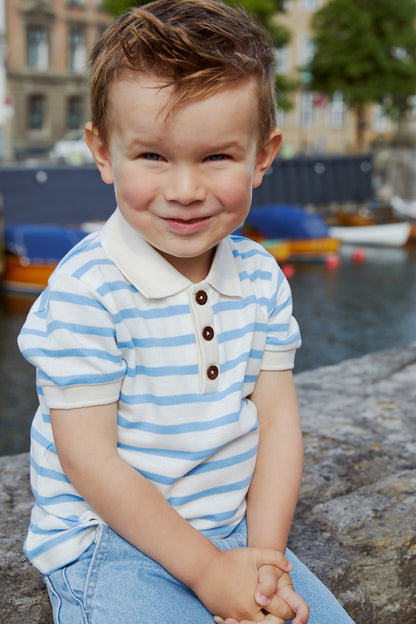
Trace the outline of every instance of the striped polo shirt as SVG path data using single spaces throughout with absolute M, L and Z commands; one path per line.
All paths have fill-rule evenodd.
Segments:
M 218 245 L 209 274 L 201 283 L 193 283 L 178 272 L 125 221 L 118 209 L 100 231 L 85 238 L 59 263 L 46 289 L 32 307 L 18 340 L 23 356 L 36 367 L 39 404 L 31 429 L 31 481 L 35 502 L 24 550 L 35 566 L 46 574 L 77 559 L 93 540 L 96 528 L 103 521 L 73 487 L 62 470 L 55 448 L 49 416 L 50 408 L 67 409 L 118 402 L 118 455 L 148 479 L 183 517 L 207 536 L 228 536 L 245 514 L 245 498 L 255 465 L 258 437 L 257 409 L 249 399 L 261 369 L 282 370 L 293 367 L 295 350 L 300 344 L 299 328 L 292 315 L 291 289 L 274 259 L 260 245 L 240 237 L 229 236 Z

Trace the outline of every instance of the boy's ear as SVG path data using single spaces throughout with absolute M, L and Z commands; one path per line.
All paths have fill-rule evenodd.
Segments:
M 257 188 L 261 183 L 264 175 L 270 167 L 280 148 L 282 140 L 282 136 L 280 130 L 276 128 L 272 132 L 269 137 L 260 149 L 257 154 L 253 175 L 252 187 Z
M 112 167 L 111 160 L 108 148 L 103 142 L 100 137 L 97 129 L 93 126 L 91 122 L 88 122 L 85 127 L 85 140 L 92 154 L 96 164 L 100 172 L 102 180 L 107 184 L 112 184 L 114 180 L 113 179 Z

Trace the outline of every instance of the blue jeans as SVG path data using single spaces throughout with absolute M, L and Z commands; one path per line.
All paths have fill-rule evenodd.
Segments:
M 99 527 L 93 544 L 77 561 L 44 577 L 52 604 L 54 624 L 213 624 L 213 618 L 189 588 L 173 577 L 154 561 L 143 554 L 107 527 Z M 329 590 L 288 550 L 286 556 L 295 566 L 291 574 L 295 589 L 310 605 L 310 618 L 308 624 L 354 624 Z M 211 540 L 222 550 L 247 546 L 246 525 L 244 520 L 228 538 Z

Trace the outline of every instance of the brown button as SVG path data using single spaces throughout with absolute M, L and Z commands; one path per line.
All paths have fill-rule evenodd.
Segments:
M 207 326 L 203 328 L 202 333 L 203 338 L 207 341 L 209 341 L 213 339 L 214 335 L 214 330 L 212 327 L 208 326 Z
M 207 293 L 203 290 L 198 290 L 195 296 L 196 301 L 199 305 L 203 305 L 207 303 L 208 297 Z
M 210 380 L 214 380 L 218 377 L 219 371 L 218 367 L 214 365 L 212 365 L 208 367 L 207 372 L 207 376 Z

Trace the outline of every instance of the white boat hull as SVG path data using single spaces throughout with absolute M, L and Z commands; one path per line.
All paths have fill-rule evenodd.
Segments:
M 368 226 L 335 226 L 329 228 L 330 236 L 338 239 L 343 243 L 354 245 L 375 246 L 400 247 L 404 246 L 408 242 L 411 231 L 411 224 L 407 222 L 401 222 L 397 223 L 392 223 Z

